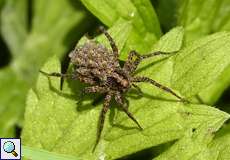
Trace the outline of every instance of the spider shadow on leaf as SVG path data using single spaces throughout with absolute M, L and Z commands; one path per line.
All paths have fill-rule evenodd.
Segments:
M 115 123 L 116 119 L 115 121 L 116 111 L 118 115 L 118 112 L 122 113 L 122 109 L 119 108 L 121 107 L 118 107 L 114 101 L 112 101 L 110 111 L 109 118 L 109 122 L 112 127 L 116 127 L 124 130 L 131 130 L 136 129 L 134 130 L 139 130 L 139 127 L 134 124 L 133 126 L 132 124 L 132 127 L 124 125 L 123 123 L 121 126 L 120 122 L 123 120 L 120 120 L 116 122 Z M 125 119 L 128 119 L 126 116 Z M 127 103 L 129 103 L 128 101 L 127 99 Z
M 48 77 L 48 81 L 49 89 L 53 92 L 54 92 L 60 96 L 67 98 L 67 99 L 76 100 L 76 95 L 74 94 L 65 93 L 62 91 L 58 89 L 53 86 L 50 78 L 48 76 L 47 79 Z
M 84 100 L 89 100 L 93 98 L 92 95 L 85 95 L 84 98 L 80 95 L 82 90 L 83 90 L 84 87 L 80 84 L 79 86 L 79 82 L 76 81 L 72 82 L 69 80 L 67 80 L 67 82 L 71 90 L 71 91 L 73 94 L 68 93 L 64 93 L 63 90 L 57 89 L 57 88 L 53 86 L 52 81 L 49 76 L 48 78 L 47 76 L 48 82 L 48 83 L 50 91 L 54 92 L 58 95 L 65 98 L 76 101 L 76 106 L 77 104 L 76 108 L 78 108 L 75 110 L 79 111 L 88 110 L 94 107 L 91 103 L 82 105 L 83 106 L 78 106 L 82 103 L 80 102 Z
M 136 89 L 133 88 L 131 89 L 130 90 L 126 96 L 132 99 L 137 99 L 135 100 L 139 99 L 143 98 L 143 97 L 154 100 L 166 101 L 171 102 L 181 102 L 175 99 L 164 98 L 161 96 L 154 96 L 151 94 L 146 93 L 141 90 L 139 91 Z
M 83 93 L 84 88 L 88 86 L 89 85 L 84 84 L 77 80 L 73 80 L 67 79 L 67 81 L 68 85 L 71 90 L 77 97 L 75 100 L 76 100 L 76 111 L 81 112 L 87 110 L 93 109 L 94 108 L 100 103 L 100 99 L 101 95 L 97 94 L 87 94 Z
M 154 96 L 150 94 L 146 93 L 143 93 L 143 97 L 154 100 L 166 101 L 171 102 L 181 102 L 179 100 L 175 99 L 164 98 L 161 96 Z

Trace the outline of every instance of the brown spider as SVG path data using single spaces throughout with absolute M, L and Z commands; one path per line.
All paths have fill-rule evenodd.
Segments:
M 69 54 L 70 60 L 74 67 L 74 71 L 69 74 L 55 73 L 48 73 L 41 71 L 39 71 L 48 76 L 54 76 L 58 77 L 65 78 L 77 79 L 84 83 L 93 85 L 84 89 L 84 93 L 102 93 L 106 95 L 105 98 L 102 110 L 101 110 L 96 142 L 93 151 L 94 151 L 100 139 L 102 130 L 103 130 L 105 116 L 109 108 L 111 99 L 114 97 L 116 102 L 120 105 L 123 110 L 127 115 L 130 118 L 135 122 L 140 129 L 143 129 L 138 122 L 134 117 L 128 110 L 128 106 L 125 106 L 124 99 L 122 95 L 128 91 L 132 86 L 140 90 L 134 83 L 139 82 L 146 82 L 151 84 L 168 92 L 176 97 L 181 100 L 184 100 L 169 88 L 147 77 L 134 76 L 134 73 L 139 63 L 144 59 L 155 56 L 160 55 L 167 55 L 172 53 L 168 53 L 159 51 L 146 55 L 140 55 L 135 51 L 131 51 L 128 56 L 128 59 L 125 63 L 123 67 L 120 67 L 118 57 L 119 57 L 118 50 L 117 46 L 112 38 L 105 29 L 104 27 L 99 27 L 100 31 L 104 33 L 110 43 L 112 50 L 112 52 L 102 45 L 95 42 L 96 41 L 91 40 L 85 43 L 83 46 L 77 47 Z

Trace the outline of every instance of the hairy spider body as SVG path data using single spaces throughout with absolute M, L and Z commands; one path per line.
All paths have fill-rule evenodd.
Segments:
M 151 53 L 147 55 L 141 56 L 135 51 L 130 51 L 128 58 L 123 67 L 119 66 L 118 54 L 118 50 L 116 45 L 112 38 L 104 28 L 105 27 L 99 27 L 100 31 L 105 34 L 111 45 L 112 51 L 108 50 L 107 48 L 100 44 L 99 44 L 92 40 L 90 40 L 83 45 L 84 46 L 77 47 L 69 54 L 70 60 L 74 67 L 74 71 L 70 74 L 54 73 L 48 73 L 41 71 L 44 74 L 48 76 L 54 76 L 66 78 L 77 79 L 84 83 L 90 84 L 91 86 L 85 88 L 84 91 L 86 93 L 101 93 L 105 94 L 105 98 L 102 109 L 100 115 L 99 125 L 98 129 L 96 142 L 93 151 L 99 142 L 101 135 L 103 129 L 105 116 L 109 108 L 111 99 L 114 97 L 115 100 L 126 114 L 131 119 L 137 124 L 140 129 L 143 129 L 138 122 L 134 117 L 128 110 L 127 104 L 125 103 L 123 95 L 133 86 L 140 91 L 140 89 L 134 84 L 140 82 L 146 82 L 151 84 L 173 95 L 179 99 L 184 100 L 169 88 L 147 77 L 134 76 L 134 73 L 138 65 L 143 59 L 159 55 L 167 55 L 172 53 L 160 52 L 161 51 Z

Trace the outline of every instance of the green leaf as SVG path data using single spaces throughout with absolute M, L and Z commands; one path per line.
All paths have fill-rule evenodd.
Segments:
M 159 23 L 156 15 L 149 0 L 144 1 L 142 0 L 126 0 L 120 1 L 110 0 L 81 0 L 84 5 L 96 16 L 105 24 L 108 26 L 112 26 L 120 17 L 127 21 L 132 21 L 135 27 L 138 27 L 139 29 L 146 30 L 149 32 L 155 33 L 158 38 L 161 34 Z
M 230 49 L 229 45 L 230 41 L 230 33 L 226 32 L 221 33 L 217 33 L 206 37 L 196 41 L 191 44 L 186 46 L 185 48 L 180 51 L 176 57 L 174 67 L 174 72 L 172 78 L 172 83 L 173 87 L 180 91 L 184 95 L 187 97 L 193 96 L 199 93 L 207 87 L 216 81 L 221 74 L 230 64 L 230 59 L 229 55 Z
M 187 41 L 194 40 L 201 36 L 208 34 L 210 29 L 210 26 L 213 21 L 212 21 L 218 7 L 218 4 L 221 2 L 217 0 L 204 1 L 198 0 L 191 1 L 187 0 L 183 1 L 180 1 L 179 6 L 179 15 L 178 22 L 179 24 L 184 26 L 186 31 L 186 39 Z
M 177 17 L 175 16 L 177 12 L 178 6 L 178 0 L 162 0 L 158 1 L 152 1 L 154 6 L 156 9 L 157 14 L 163 31 L 167 31 L 174 27 L 175 26 L 176 26 L 177 21 Z
M 54 152 L 71 155 L 85 159 L 114 159 L 131 154 L 135 152 L 170 141 L 181 138 L 189 130 L 197 128 L 203 124 L 210 127 L 214 122 L 218 122 L 219 127 L 225 120 L 229 118 L 229 115 L 214 108 L 203 105 L 184 104 L 181 102 L 175 101 L 175 97 L 163 92 L 157 88 L 152 87 L 148 84 L 138 84 L 144 93 L 144 97 L 134 97 L 131 92 L 126 96 L 129 101 L 129 109 L 143 126 L 144 130 L 140 131 L 136 126 L 124 113 L 117 109 L 117 105 L 113 104 L 109 112 L 106 117 L 105 124 L 101 140 L 94 153 L 92 153 L 92 149 L 95 143 L 97 128 L 97 123 L 102 105 L 92 106 L 93 96 L 86 98 L 80 106 L 76 104 L 80 99 L 80 95 L 82 87 L 77 81 L 74 89 L 72 86 L 73 81 L 64 86 L 63 92 L 59 91 L 59 79 L 54 77 L 48 79 L 45 75 L 40 75 L 35 89 L 30 91 L 27 100 L 27 105 L 25 117 L 25 126 L 23 132 L 22 138 L 24 145 L 32 146 Z M 137 72 L 138 75 L 144 75 L 154 79 L 170 87 L 170 78 L 173 72 L 173 67 L 174 56 L 169 58 L 163 57 L 157 57 L 147 60 L 141 64 Z M 182 43 L 182 38 L 178 41 L 174 42 L 178 37 L 183 37 L 183 31 L 180 27 L 173 30 L 163 37 L 155 48 L 159 50 L 167 50 L 174 51 L 179 49 Z M 60 67 L 57 58 L 53 58 L 41 69 L 48 72 L 57 71 Z M 219 128 L 216 124 L 216 130 Z
M 191 1 L 189 0 L 182 0 L 178 1 L 178 3 L 179 8 L 178 15 L 178 24 L 184 26 L 186 31 L 186 41 L 191 41 L 203 36 L 211 33 L 216 32 L 223 30 L 230 30 L 230 26 L 229 5 L 230 4 L 229 0 L 208 0 L 210 1 L 196 0 Z
M 14 136 L 14 127 L 17 122 L 21 124 L 25 105 L 25 98 L 29 88 L 34 84 L 38 71 L 47 58 L 55 54 L 60 57 L 61 57 L 68 51 L 70 47 L 81 35 L 94 21 L 91 21 L 91 16 L 88 16 L 88 13 L 79 2 L 72 2 L 64 0 L 60 0 L 57 4 L 55 0 L 48 1 L 42 0 L 34 1 L 32 9 L 33 14 L 31 31 L 27 34 L 28 26 L 27 13 L 28 5 L 28 1 L 24 0 L 20 1 L 14 0 L 8 0 L 3 3 L 1 14 L 1 32 L 13 56 L 11 63 L 8 69 L 0 70 L 0 77 L 1 81 L 0 86 L 1 91 L 0 108 L 0 114 L 2 118 L 0 121 L 1 126 L 0 129 L 0 136 L 5 137 Z
M 218 160 L 224 160 L 229 158 L 230 156 L 230 125 L 228 124 L 227 124 L 218 132 L 211 144 L 209 144 L 208 149 L 210 150 L 206 151 L 209 153 L 209 157 L 207 157 L 211 160 L 216 160 L 218 157 Z
M 183 27 L 176 27 L 172 29 L 162 37 L 161 38 L 152 48 L 151 50 L 159 51 L 170 52 L 179 51 L 181 48 L 183 44 L 184 40 L 184 31 Z
M 219 5 L 218 12 L 216 14 L 213 25 L 212 26 L 212 30 L 215 31 L 226 31 L 226 30 L 230 31 L 230 6 L 229 8 L 230 4 L 230 1 L 228 0 L 222 0 Z
M 16 124 L 19 126 L 21 125 L 19 119 L 22 119 L 24 112 L 25 100 L 24 98 L 26 95 L 28 88 L 24 81 L 22 81 L 14 71 L 10 68 L 6 68 L 2 70 L 1 69 L 0 76 L 0 105 L 0 137 L 14 137 L 15 133 L 15 132 L 14 128 Z
M 201 91 L 198 95 L 200 101 L 203 103 L 211 105 L 215 104 L 217 101 L 221 96 L 224 91 L 229 87 L 230 81 L 230 65 L 227 67 L 226 67 L 224 71 L 222 71 L 221 75 L 210 85 L 205 89 Z
M 188 160 L 192 159 L 199 160 L 221 160 L 225 158 L 221 157 L 222 156 L 227 156 L 222 154 L 225 152 L 229 154 L 230 153 L 228 149 L 229 147 L 229 143 L 223 141 L 224 139 L 225 141 L 230 138 L 226 136 L 220 140 L 218 137 L 218 140 L 213 140 L 215 134 L 214 134 L 220 127 L 224 122 L 226 120 L 230 117 L 226 113 L 226 116 L 221 118 L 221 116 L 218 118 L 214 117 L 213 121 L 207 121 L 202 124 L 197 128 L 192 130 L 188 130 L 184 136 L 183 138 L 182 138 L 178 141 L 168 150 L 156 158 L 154 159 L 159 160 L 166 160 L 164 159 L 170 160 L 179 159 Z M 224 144 L 225 145 L 220 145 L 221 140 Z
M 18 71 L 29 83 L 34 82 L 39 69 L 46 59 L 54 54 L 60 57 L 64 55 L 69 49 L 71 43 L 73 43 L 70 38 L 66 38 L 69 34 L 72 29 L 78 25 L 80 25 L 76 28 L 78 31 L 73 33 L 75 38 L 80 37 L 81 33 L 92 23 L 89 21 L 84 21 L 87 14 L 80 4 L 80 2 L 76 2 L 72 3 L 69 1 L 61 0 L 57 3 L 53 0 L 49 1 L 41 0 L 39 1 L 35 1 L 34 6 L 34 13 L 32 23 L 32 29 L 26 40 L 22 50 L 20 50 L 23 54 L 14 61 L 13 65 L 14 69 Z
M 149 50 L 160 36 L 161 34 L 160 26 L 157 17 L 153 8 L 149 0 L 125 0 L 121 1 L 111 0 L 81 0 L 86 7 L 106 25 L 110 27 L 116 23 L 116 22 L 122 18 L 123 20 L 128 21 L 133 25 L 133 29 L 128 39 L 128 45 L 126 45 L 120 57 L 123 61 L 127 58 L 127 54 L 129 51 L 134 49 L 142 53 L 149 52 Z
M 216 0 L 205 1 L 199 0 L 194 0 L 192 1 L 187 0 L 183 1 L 178 1 L 179 12 L 178 17 L 178 24 L 185 26 L 185 33 L 187 41 L 192 41 L 197 39 L 201 37 L 215 32 L 222 31 L 230 30 L 230 7 L 229 9 L 230 1 L 228 0 L 220 0 L 222 1 Z M 228 73 L 229 69 L 226 68 L 211 85 L 207 89 L 203 90 L 198 94 L 199 100 L 204 103 L 212 105 L 216 102 L 225 89 L 229 86 L 229 82 L 230 78 Z
M 31 147 L 26 146 L 22 146 L 22 156 L 25 158 L 36 160 L 49 160 L 53 159 L 58 160 L 79 160 L 79 158 L 74 158 L 76 157 L 66 155 L 58 154 L 46 151 L 47 150 L 43 150 Z
M 28 30 L 27 7 L 27 1 L 25 0 L 17 1 L 19 0 L 6 0 L 8 1 L 4 1 L 3 6 L 1 10 L 1 33 L 9 48 L 14 57 L 18 56 L 22 53 L 20 51 L 22 48 L 27 35 Z

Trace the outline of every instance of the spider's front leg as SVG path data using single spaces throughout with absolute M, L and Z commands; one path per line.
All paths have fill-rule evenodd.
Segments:
M 177 52 L 164 52 L 158 51 L 145 55 L 141 55 L 135 51 L 134 50 L 130 52 L 128 56 L 128 58 L 124 65 L 123 69 L 127 72 L 131 74 L 135 71 L 140 62 L 144 59 L 160 55 L 169 55 Z
M 46 73 L 46 72 L 40 70 L 39 72 L 49 77 L 51 76 L 54 77 L 61 77 L 60 88 L 60 90 L 62 90 L 63 82 L 63 78 L 66 78 L 75 79 L 75 75 L 71 74 L 66 74 L 54 72 L 50 73 Z
M 115 99 L 118 104 L 120 105 L 123 110 L 127 115 L 128 117 L 134 121 L 141 130 L 143 130 L 141 126 L 131 113 L 128 111 L 128 107 L 124 106 L 124 102 L 121 94 L 119 93 L 121 92 L 117 92 L 115 95 Z
M 104 125 L 105 116 L 109 108 L 110 103 L 112 96 L 112 94 L 110 93 L 108 93 L 105 98 L 102 110 L 101 109 L 99 124 L 98 122 L 99 127 L 98 128 L 97 137 L 95 145 L 93 149 L 93 153 L 94 151 L 95 150 L 97 145 L 98 145 L 101 135 Z
M 50 76 L 58 77 L 65 78 L 69 78 L 73 75 L 71 74 L 64 74 L 56 72 L 48 73 L 40 70 L 39 72 L 49 77 Z
M 173 91 L 169 88 L 159 83 L 154 80 L 151 79 L 147 77 L 134 77 L 132 80 L 132 82 L 146 82 L 151 84 L 169 93 L 173 95 L 182 101 L 187 101 L 178 95 Z
M 151 57 L 159 55 L 171 55 L 178 52 L 179 51 L 167 52 L 157 51 L 149 54 L 143 55 L 142 54 L 141 59 L 151 58 L 149 57 Z

